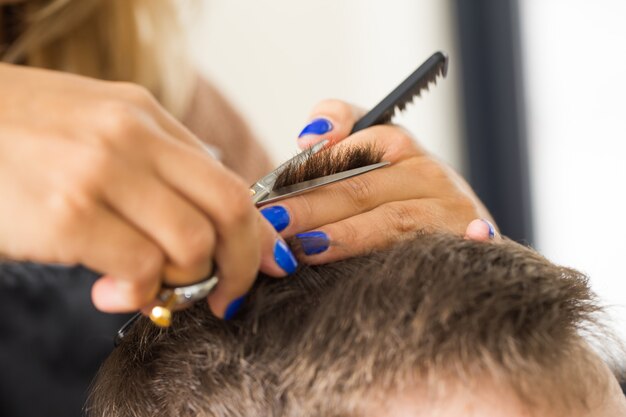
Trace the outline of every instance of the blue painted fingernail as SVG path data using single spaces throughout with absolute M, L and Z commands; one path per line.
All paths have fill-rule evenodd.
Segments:
M 313 255 L 321 253 L 325 251 L 329 248 L 330 241 L 326 233 L 319 231 L 311 231 L 313 232 L 300 233 L 295 236 L 298 240 L 301 245 L 302 249 L 306 255 Z
M 302 136 L 311 134 L 316 135 L 321 135 L 327 133 L 333 129 L 333 125 L 328 119 L 322 118 L 317 118 L 310 122 L 301 132 L 298 137 L 302 137 Z
M 289 215 L 287 211 L 284 207 L 280 206 L 272 206 L 260 210 L 261 214 L 271 223 L 277 232 L 281 232 L 283 230 L 289 225 L 290 219 Z
M 495 229 L 491 222 L 485 219 L 480 219 L 487 225 L 489 229 L 489 237 L 490 239 L 494 239 L 495 235 Z
M 295 272 L 298 265 L 297 261 L 295 257 L 285 242 L 279 239 L 278 239 L 274 247 L 274 258 L 276 262 L 287 274 L 291 274 Z
M 240 309 L 244 303 L 246 296 L 247 295 L 244 295 L 232 301 L 228 306 L 224 314 L 224 320 L 231 320 L 237 313 Z

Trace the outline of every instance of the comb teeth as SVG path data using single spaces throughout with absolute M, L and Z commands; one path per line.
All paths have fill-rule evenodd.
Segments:
M 439 76 L 445 77 L 447 73 L 448 59 L 443 53 L 439 52 L 434 54 L 415 71 L 366 115 L 355 124 L 352 133 L 378 124 L 389 123 L 397 111 L 398 113 L 404 111 L 408 103 L 411 103 L 415 97 L 419 97 L 423 90 L 429 90 L 431 83 L 436 85 L 436 81 Z
M 416 97 L 420 97 L 423 91 L 430 92 L 430 85 L 436 86 L 438 77 L 445 77 L 447 72 L 447 58 L 443 61 L 441 61 L 434 67 L 411 88 L 402 96 L 393 109 L 389 112 L 388 119 L 383 123 L 389 123 L 394 116 L 404 111 L 408 104 L 414 103 Z

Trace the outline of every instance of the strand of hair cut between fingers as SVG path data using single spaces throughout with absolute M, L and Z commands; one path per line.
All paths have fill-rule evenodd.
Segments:
M 384 151 L 375 144 L 365 144 L 354 146 L 336 146 L 325 149 L 302 160 L 287 166 L 280 174 L 276 181 L 276 188 L 285 187 L 325 176 L 331 175 L 379 163 L 383 160 Z M 295 252 L 303 253 L 305 244 L 311 247 L 341 247 L 342 243 L 309 233 L 306 237 L 301 236 L 288 239 L 289 244 Z

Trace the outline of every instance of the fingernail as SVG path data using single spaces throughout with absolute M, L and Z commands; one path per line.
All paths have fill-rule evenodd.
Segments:
M 261 209 L 261 214 L 270 222 L 277 232 L 280 232 L 285 229 L 288 225 L 290 221 L 289 215 L 287 211 L 284 207 L 280 206 L 274 206 Z
M 313 255 L 321 253 L 325 251 L 329 248 L 330 241 L 326 233 L 319 231 L 311 231 L 313 232 L 300 233 L 295 236 L 298 240 L 301 245 L 302 249 L 306 255 Z
M 285 242 L 279 239 L 276 242 L 274 249 L 274 258 L 276 262 L 287 274 L 291 274 L 295 272 L 298 265 L 297 261 L 295 257 Z
M 326 133 L 332 130 L 333 126 L 331 122 L 327 119 L 323 118 L 317 118 L 310 122 L 301 132 L 298 137 L 302 137 L 302 136 L 311 134 L 314 135 L 321 135 Z
M 494 239 L 495 235 L 495 229 L 491 222 L 485 219 L 480 219 L 487 225 L 489 229 L 489 237 L 490 239 Z
M 228 306 L 224 314 L 224 320 L 231 320 L 237 313 L 240 309 L 244 303 L 246 296 L 247 295 L 244 295 L 232 301 Z

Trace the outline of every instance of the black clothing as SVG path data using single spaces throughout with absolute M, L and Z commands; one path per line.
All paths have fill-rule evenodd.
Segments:
M 128 319 L 129 315 L 111 315 L 98 312 L 91 303 L 90 288 L 98 275 L 82 267 L 63 267 L 46 265 L 8 263 L 0 265 L 0 417 L 40 417 L 51 416 L 76 417 L 81 416 L 89 384 L 100 364 L 113 348 L 113 337 L 119 327 Z

